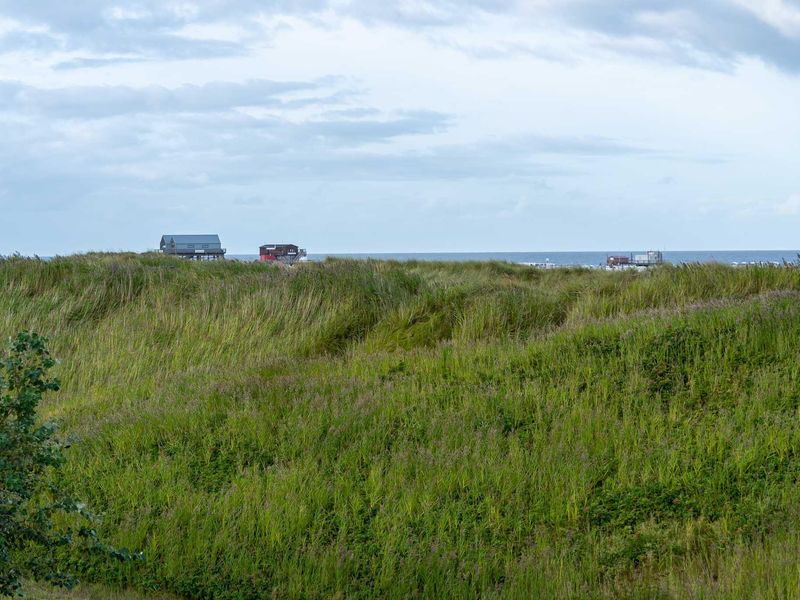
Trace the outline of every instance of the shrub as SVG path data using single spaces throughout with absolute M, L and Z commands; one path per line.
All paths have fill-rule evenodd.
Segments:
M 46 348 L 46 340 L 36 334 L 20 333 L 9 345 L 8 353 L 0 358 L 0 597 L 19 594 L 21 578 L 26 577 L 45 581 L 62 587 L 71 587 L 75 582 L 72 576 L 58 569 L 54 555 L 57 548 L 81 543 L 89 550 L 106 551 L 128 559 L 129 553 L 116 551 L 97 542 L 94 530 L 90 527 L 92 519 L 83 506 L 64 494 L 57 485 L 58 477 L 52 476 L 63 463 L 62 445 L 55 437 L 56 426 L 53 422 L 37 423 L 37 408 L 44 393 L 59 390 L 59 382 L 48 374 L 55 363 Z M 76 515 L 73 526 L 55 527 L 53 518 L 59 515 Z

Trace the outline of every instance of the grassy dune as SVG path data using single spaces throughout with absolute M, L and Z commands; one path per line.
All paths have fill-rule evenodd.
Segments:
M 24 587 L 24 597 L 28 600 L 177 600 L 176 597 L 164 594 L 157 594 L 147 595 L 131 590 L 124 590 L 120 591 L 101 586 L 81 585 L 72 590 L 66 590 L 32 582 L 27 582 Z
M 104 517 L 103 535 L 115 545 L 144 550 L 145 562 L 127 565 L 63 558 L 90 580 L 112 586 L 202 598 L 426 597 L 433 598 L 783 598 L 800 596 L 800 268 L 665 267 L 646 274 L 557 270 L 544 272 L 501 264 L 434 264 L 332 261 L 289 269 L 232 263 L 194 264 L 154 256 L 90 255 L 44 262 L 14 258 L 0 261 L 0 336 L 31 328 L 50 337 L 64 389 L 44 408 L 80 440 L 69 452 L 68 485 Z

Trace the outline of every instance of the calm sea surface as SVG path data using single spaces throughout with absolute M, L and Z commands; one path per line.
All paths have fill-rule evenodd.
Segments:
M 549 263 L 561 266 L 592 266 L 605 265 L 608 255 L 622 255 L 639 254 L 643 251 L 609 251 L 605 252 L 480 252 L 458 253 L 371 253 L 349 254 L 309 254 L 309 260 L 320 261 L 328 257 L 407 261 L 411 260 L 424 261 L 451 261 L 455 262 L 476 261 L 500 261 L 514 263 Z M 762 262 L 797 262 L 800 250 L 746 250 L 742 251 L 663 251 L 664 260 L 673 264 L 718 262 L 724 264 Z M 258 255 L 229 255 L 229 258 L 246 261 L 258 261 Z

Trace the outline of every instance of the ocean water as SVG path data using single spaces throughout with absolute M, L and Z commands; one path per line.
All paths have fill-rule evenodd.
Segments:
M 347 258 L 364 260 L 368 259 L 408 261 L 450 261 L 455 262 L 478 261 L 498 261 L 522 264 L 551 264 L 557 266 L 596 266 L 605 265 L 608 255 L 626 255 L 644 253 L 640 250 L 634 251 L 548 252 L 509 252 L 421 253 L 364 253 L 342 254 L 309 254 L 308 259 L 314 261 L 322 261 L 329 257 Z M 799 250 L 744 250 L 740 251 L 663 251 L 664 261 L 674 264 L 705 263 L 715 262 L 725 264 L 798 262 Z M 258 261 L 258 255 L 229 255 L 228 258 L 245 261 Z

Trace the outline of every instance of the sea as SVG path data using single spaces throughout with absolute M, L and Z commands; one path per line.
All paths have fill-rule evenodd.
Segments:
M 441 252 L 419 253 L 357 253 L 309 254 L 308 259 L 312 261 L 323 261 L 329 257 L 363 260 L 427 261 L 465 262 L 472 261 L 495 261 L 542 266 L 567 267 L 596 267 L 605 265 L 608 256 L 629 256 L 633 254 L 642 254 L 642 251 L 609 251 L 563 252 Z M 664 261 L 672 264 L 717 263 L 732 265 L 797 263 L 800 259 L 800 250 L 723 250 L 721 251 L 663 251 Z M 230 255 L 227 258 L 244 261 L 258 261 L 258 254 Z

